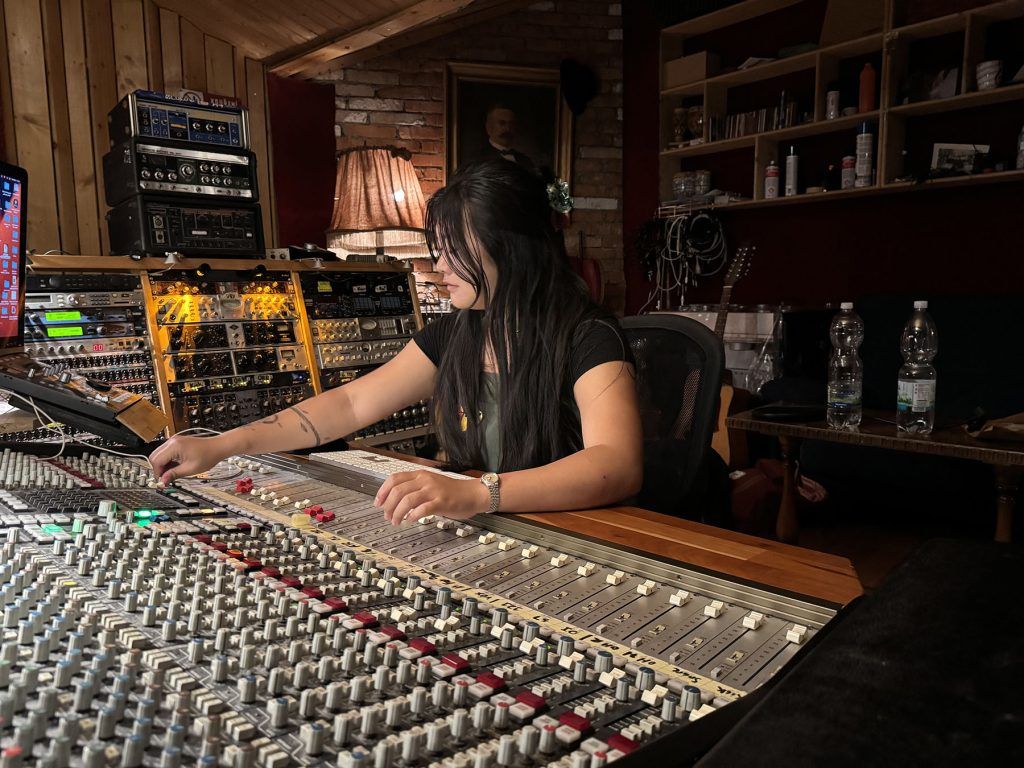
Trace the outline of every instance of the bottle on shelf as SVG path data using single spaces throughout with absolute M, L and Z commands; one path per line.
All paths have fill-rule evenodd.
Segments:
M 869 124 L 864 122 L 857 136 L 855 145 L 856 149 L 854 188 L 872 187 L 874 170 L 874 137 Z
M 876 71 L 870 62 L 867 62 L 861 71 L 859 85 L 858 112 L 863 113 L 871 112 L 875 109 L 876 97 Z
M 936 368 L 931 364 L 938 351 L 936 326 L 927 311 L 928 301 L 915 301 L 913 313 L 901 336 L 901 351 L 905 361 L 898 375 L 897 422 L 899 431 L 917 434 L 931 434 L 934 424 L 936 393 Z
M 829 426 L 838 429 L 854 429 L 860 425 L 862 417 L 863 366 L 858 351 L 864 337 L 864 325 L 862 319 L 854 312 L 852 303 L 844 302 L 832 323 L 830 333 L 833 349 L 828 368 L 827 405 L 826 419 Z
M 1018 170 L 1024 170 L 1024 126 L 1022 126 L 1018 139 L 1017 146 L 1017 152 L 1015 168 Z
M 764 199 L 773 199 L 779 197 L 779 182 L 780 170 L 776 161 L 772 158 L 768 163 L 765 169 L 764 184 Z
M 797 154 L 795 146 L 791 146 L 785 164 L 786 173 L 785 176 L 785 197 L 798 195 L 798 180 L 799 158 Z

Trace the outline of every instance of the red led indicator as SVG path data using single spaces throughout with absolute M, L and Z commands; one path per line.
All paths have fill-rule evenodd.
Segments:
M 96 352 L 100 352 L 104 350 L 104 345 L 102 344 L 96 344 L 92 345 L 92 351 Z

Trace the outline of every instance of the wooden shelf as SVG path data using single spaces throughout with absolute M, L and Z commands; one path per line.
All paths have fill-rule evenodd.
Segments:
M 913 182 L 899 182 L 867 187 L 807 194 L 763 200 L 744 200 L 726 204 L 706 206 L 692 210 L 712 209 L 722 211 L 737 209 L 744 210 L 779 207 L 871 197 L 932 189 L 952 188 L 964 186 L 977 186 L 1018 181 L 1024 181 L 1024 170 L 1007 171 L 964 176 L 934 179 L 919 183 Z M 667 203 L 662 206 L 672 205 Z
M 967 22 L 968 12 L 960 12 L 925 20 L 909 25 L 892 28 L 891 33 L 892 39 L 911 40 L 919 40 L 965 30 Z
M 915 182 L 890 182 L 885 185 L 885 189 L 893 191 L 910 190 L 933 187 L 947 188 L 984 185 L 1020 181 L 1024 181 L 1024 170 L 1010 170 L 998 172 L 984 173 L 962 176 L 954 176 L 931 179 L 919 183 Z
M 892 115 L 907 116 L 921 116 L 959 110 L 977 108 L 1011 101 L 1024 100 L 1024 83 L 1019 83 L 984 91 L 976 91 L 946 98 L 893 106 L 888 108 L 888 113 Z
M 721 161 L 731 188 L 746 191 L 759 188 L 766 160 L 775 155 L 775 144 L 848 130 L 853 131 L 864 121 L 875 124 L 877 177 L 882 180 L 902 174 L 908 143 L 923 137 L 905 118 L 935 115 L 1024 101 L 1024 82 L 988 91 L 969 90 L 974 86 L 974 67 L 984 56 L 991 24 L 1024 17 L 1024 0 L 1005 0 L 899 27 L 893 24 L 894 6 L 888 1 L 883 15 L 869 20 L 883 31 L 769 62 L 746 70 L 729 72 L 662 91 L 661 130 L 660 140 L 664 147 L 671 136 L 671 102 L 664 102 L 665 97 L 703 97 L 707 138 L 712 116 L 729 115 L 732 88 L 809 70 L 814 75 L 814 116 L 824 116 L 827 85 L 839 75 L 841 61 L 870 55 L 878 72 L 879 109 L 830 121 L 820 119 L 794 127 L 660 151 L 660 197 L 671 196 L 671 178 L 683 158 L 708 157 L 752 148 L 751 176 L 743 179 L 734 158 Z M 959 33 L 960 96 L 890 107 L 901 82 L 918 67 L 912 42 Z M 662 31 L 662 62 L 683 49 L 684 39 L 743 23 L 737 34 L 756 31 L 759 17 L 809 0 L 748 0 Z M 742 209 L 799 204 L 812 201 L 849 199 L 910 189 L 939 188 L 1022 180 L 1021 172 L 1011 171 L 967 177 L 944 178 L 919 184 L 884 184 L 874 187 L 768 200 L 752 199 L 720 207 Z M 992 124 L 992 139 L 1005 144 L 1007 125 Z M 848 104 L 857 83 L 847 76 L 844 95 Z M 750 106 L 736 103 L 734 112 Z
M 743 70 L 734 70 L 708 78 L 666 89 L 661 92 L 662 97 L 677 96 L 695 96 L 703 93 L 705 87 L 730 87 L 768 80 L 802 70 L 811 70 L 816 68 L 818 55 L 837 57 L 854 56 L 881 50 L 883 36 L 879 33 L 834 44 L 784 58 L 766 62 Z
M 662 33 L 667 36 L 682 37 L 689 37 L 704 34 L 708 32 L 755 18 L 797 4 L 803 0 L 746 0 L 737 4 L 663 29 Z
M 871 112 L 842 117 L 831 120 L 823 120 L 781 129 L 684 147 L 665 150 L 660 153 L 663 158 L 692 157 L 731 151 L 754 146 L 756 139 L 771 141 L 789 141 L 807 137 L 855 129 L 864 121 L 876 123 L 880 117 L 880 110 L 875 110 Z

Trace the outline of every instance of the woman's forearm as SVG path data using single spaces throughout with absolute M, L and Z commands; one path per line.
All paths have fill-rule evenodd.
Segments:
M 617 503 L 639 492 L 642 481 L 642 466 L 640 458 L 628 455 L 620 448 L 608 445 L 595 445 L 542 467 L 501 474 L 500 493 L 501 497 L 500 512 L 533 512 L 591 508 Z
M 348 394 L 343 387 L 307 400 L 260 420 L 226 432 L 219 439 L 228 454 L 283 452 L 319 446 L 351 433 L 362 426 L 357 424 Z

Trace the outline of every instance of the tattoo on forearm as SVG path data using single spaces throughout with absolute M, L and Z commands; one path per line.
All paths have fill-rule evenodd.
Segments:
M 294 411 L 299 417 L 301 421 L 300 426 L 304 432 L 308 433 L 311 431 L 315 438 L 315 446 L 319 446 L 323 443 L 321 437 L 315 426 L 308 416 L 296 406 L 292 406 L 289 410 Z
M 279 423 L 280 419 L 279 414 L 274 414 L 259 421 L 258 423 L 263 424 L 272 424 Z

